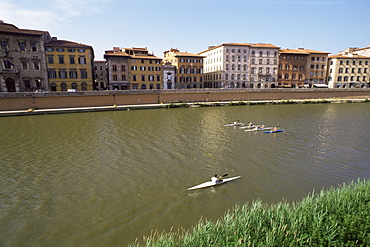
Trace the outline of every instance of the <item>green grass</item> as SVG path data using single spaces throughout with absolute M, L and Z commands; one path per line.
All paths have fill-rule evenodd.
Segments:
M 236 206 L 216 222 L 200 220 L 194 229 L 186 231 L 184 229 L 159 233 L 155 231 L 149 236 L 144 237 L 144 246 L 167 246 L 244 246 L 370 246 L 370 181 L 360 180 L 347 183 L 335 188 L 323 190 L 318 193 L 313 192 L 301 201 L 292 203 L 284 202 L 268 205 L 258 200 L 249 205 Z M 134 246 L 141 246 L 136 242 Z

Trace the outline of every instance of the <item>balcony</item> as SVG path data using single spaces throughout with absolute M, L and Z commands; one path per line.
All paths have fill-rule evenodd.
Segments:
M 0 68 L 0 73 L 9 73 L 14 74 L 19 73 L 19 70 L 17 69 L 10 69 Z

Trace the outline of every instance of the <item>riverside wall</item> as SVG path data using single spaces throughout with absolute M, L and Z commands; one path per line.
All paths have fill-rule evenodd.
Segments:
M 39 93 L 0 93 L 0 111 L 5 111 L 35 109 L 50 109 L 67 108 L 90 107 L 121 105 L 138 105 L 168 103 L 185 103 L 235 101 L 233 102 L 244 101 L 273 100 L 284 100 L 303 99 L 307 100 L 314 99 L 353 98 L 370 98 L 370 89 L 366 88 L 356 89 L 319 89 L 314 88 L 310 89 L 218 89 L 184 90 L 146 90 L 124 91 L 102 91 L 80 92 L 61 92 Z

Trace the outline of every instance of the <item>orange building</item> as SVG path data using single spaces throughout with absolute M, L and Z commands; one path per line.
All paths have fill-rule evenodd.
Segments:
M 189 53 L 185 52 L 181 52 L 177 49 L 172 49 L 164 52 L 164 61 L 169 62 L 176 67 L 175 87 L 178 89 L 203 88 L 204 88 L 203 75 L 203 60 L 204 56 Z
M 278 76 L 278 87 L 302 87 L 305 85 L 311 87 L 315 85 L 326 86 L 326 75 L 328 55 L 331 53 L 325 52 L 312 50 L 300 48 L 296 49 L 280 49 L 279 69 Z

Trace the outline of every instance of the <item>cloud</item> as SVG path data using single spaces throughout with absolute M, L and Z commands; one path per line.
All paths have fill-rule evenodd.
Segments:
M 4 22 L 13 24 L 20 28 L 45 30 L 56 29 L 62 26 L 63 23 L 73 21 L 70 19 L 85 15 L 90 15 L 99 12 L 102 4 L 110 2 L 112 0 L 53 0 L 45 1 L 41 0 L 37 1 L 33 1 L 33 4 L 29 4 L 29 2 L 20 0 L 14 1 L 0 0 L 0 17 Z

